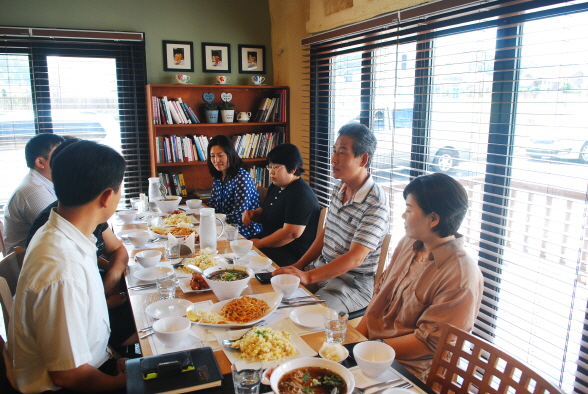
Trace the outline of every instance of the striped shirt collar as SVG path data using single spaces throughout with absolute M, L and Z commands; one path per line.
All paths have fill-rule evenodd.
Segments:
M 353 195 L 351 199 L 346 203 L 348 204 L 354 202 L 360 203 L 364 201 L 372 187 L 374 183 L 372 176 L 368 172 L 368 177 L 367 179 L 355 195 Z M 339 193 L 341 200 L 347 188 L 347 184 L 344 184 Z

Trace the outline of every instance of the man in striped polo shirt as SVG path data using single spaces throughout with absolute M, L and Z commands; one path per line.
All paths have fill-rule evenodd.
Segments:
M 335 143 L 331 160 L 333 177 L 340 180 L 333 190 L 324 228 L 309 249 L 296 264 L 276 270 L 273 275 L 286 274 L 296 274 L 305 286 L 316 284 L 316 295 L 331 308 L 340 311 L 352 312 L 366 307 L 371 299 L 374 285 L 374 279 L 383 239 L 388 232 L 390 215 L 387 196 L 381 187 L 376 184 L 368 171 L 371 161 L 376 149 L 377 141 L 371 130 L 359 123 L 350 123 L 343 126 Z M 304 268 L 314 262 L 314 268 L 305 272 Z

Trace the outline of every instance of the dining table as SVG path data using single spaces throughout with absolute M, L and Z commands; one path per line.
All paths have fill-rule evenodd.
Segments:
M 190 338 L 183 343 L 184 348 L 170 349 L 162 345 L 154 335 L 148 335 L 151 331 L 140 331 L 151 326 L 156 319 L 145 311 L 151 304 L 160 301 L 156 287 L 136 290 L 132 287 L 142 284 L 133 274 L 142 268 L 135 259 L 136 254 L 144 250 L 154 249 L 162 252 L 162 259 L 159 265 L 169 266 L 181 259 L 168 260 L 165 256 L 165 238 L 153 238 L 144 247 L 136 248 L 124 237 L 131 230 L 149 230 L 146 221 L 138 220 L 125 224 L 114 216 L 111 220 L 112 229 L 123 242 L 129 254 L 129 262 L 126 272 L 129 299 L 131 304 L 136 327 L 139 333 L 141 353 L 143 357 L 191 348 L 208 346 L 212 348 L 223 377 L 222 386 L 199 390 L 214 393 L 234 393 L 231 372 L 231 361 L 218 340 L 219 337 L 231 337 L 231 329 L 196 324 L 192 325 Z M 297 307 L 289 307 L 285 304 L 265 318 L 266 324 L 284 328 L 294 336 L 299 337 L 305 344 L 301 355 L 316 356 L 326 339 L 324 329 L 313 327 L 312 328 L 301 326 L 292 321 L 292 313 Z M 363 385 L 358 384 L 359 388 L 375 381 L 362 375 L 355 363 L 352 350 L 355 344 L 367 340 L 352 324 L 348 324 L 343 345 L 349 349 L 349 357 L 341 363 L 352 370 L 356 380 L 366 379 Z M 191 291 L 184 284 L 176 289 L 175 299 L 184 299 L 204 309 L 219 301 L 212 291 Z M 391 374 L 397 373 L 411 385 L 413 391 L 429 394 L 434 394 L 426 385 L 395 361 L 390 369 Z M 274 291 L 271 284 L 262 284 L 255 278 L 251 278 L 248 286 L 241 295 L 257 295 Z M 226 238 L 222 234 L 217 241 L 216 258 L 223 259 L 230 263 L 234 255 Z M 292 297 L 314 296 L 301 284 Z M 190 275 L 179 269 L 175 269 L 179 280 L 186 284 Z M 273 261 L 270 266 L 263 268 L 260 272 L 271 272 L 278 267 Z M 266 256 L 254 247 L 248 254 Z M 271 387 L 262 385 L 260 393 L 271 392 Z M 200 251 L 196 244 L 195 252 Z

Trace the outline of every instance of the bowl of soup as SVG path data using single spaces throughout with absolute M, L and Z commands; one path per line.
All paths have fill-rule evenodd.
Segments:
M 272 373 L 270 379 L 270 384 L 274 393 L 279 394 L 297 394 L 301 392 L 311 392 L 308 388 L 312 389 L 313 394 L 330 394 L 335 386 L 338 388 L 337 394 L 350 394 L 356 385 L 353 376 L 349 370 L 337 362 L 325 359 L 310 357 L 303 357 L 290 360 L 278 366 Z
M 182 197 L 180 196 L 168 196 L 166 197 L 158 197 L 154 199 L 155 203 L 159 210 L 163 213 L 170 213 L 177 209 L 181 201 Z
M 246 266 L 229 264 L 222 264 L 207 268 L 204 272 L 204 279 L 218 299 L 219 301 L 239 297 L 248 284 L 254 274 L 253 270 Z

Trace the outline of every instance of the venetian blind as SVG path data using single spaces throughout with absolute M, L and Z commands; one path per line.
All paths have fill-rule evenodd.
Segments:
M 330 153 L 339 128 L 348 121 L 368 124 L 379 140 L 371 171 L 376 181 L 390 194 L 392 248 L 404 234 L 402 214 L 406 206 L 401 192 L 413 177 L 432 172 L 446 172 L 460 181 L 469 193 L 470 209 L 461 229 L 471 254 L 476 257 L 485 278 L 485 291 L 474 333 L 508 351 L 560 386 L 566 392 L 588 392 L 586 308 L 588 297 L 586 265 L 586 219 L 588 191 L 588 25 L 588 4 L 584 1 L 490 1 L 469 3 L 424 15 L 403 19 L 403 12 L 381 17 L 382 24 L 371 22 L 333 34 L 309 38 L 308 66 L 310 82 L 311 185 L 325 206 L 335 180 L 330 175 Z M 447 2 L 436 2 L 438 8 Z

